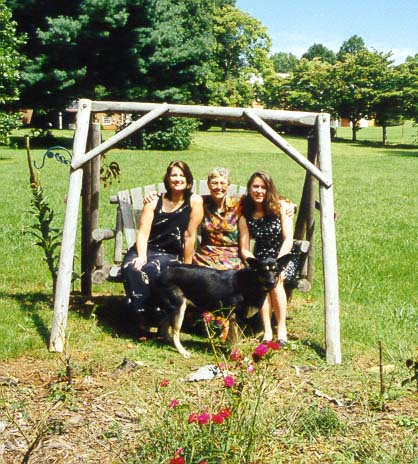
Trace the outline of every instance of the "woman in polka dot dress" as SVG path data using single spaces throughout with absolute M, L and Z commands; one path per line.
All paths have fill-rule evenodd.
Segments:
M 277 258 L 290 253 L 293 245 L 293 219 L 286 213 L 287 201 L 280 197 L 271 177 L 266 173 L 261 171 L 253 173 L 247 184 L 247 192 L 242 199 L 242 215 L 239 221 L 240 247 L 242 257 L 245 261 L 248 257 L 265 258 L 269 257 Z M 277 285 L 269 294 L 260 312 L 264 330 L 264 340 L 269 341 L 273 339 L 273 332 L 271 322 L 271 315 L 274 310 L 277 323 L 277 338 L 282 345 L 286 344 L 287 340 L 286 318 L 287 312 L 287 299 L 284 285 L 285 279 L 291 279 L 296 271 L 296 263 L 292 260 L 279 277 Z M 255 242 L 253 251 L 251 251 L 250 243 L 251 239 Z

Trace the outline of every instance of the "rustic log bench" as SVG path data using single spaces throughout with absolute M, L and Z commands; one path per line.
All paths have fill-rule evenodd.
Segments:
M 144 202 L 144 198 L 149 192 L 156 191 L 160 193 L 165 192 L 165 187 L 163 183 L 144 186 L 118 192 L 118 194 L 110 197 L 110 204 L 117 204 L 116 217 L 116 225 L 114 229 L 95 229 L 92 234 L 93 241 L 97 244 L 99 251 L 97 255 L 95 270 L 92 275 L 92 283 L 101 284 L 106 281 L 117 282 L 122 282 L 121 271 L 121 265 L 125 251 L 136 242 L 137 229 Z M 306 278 L 306 260 L 310 244 L 307 240 L 294 240 L 293 251 L 301 257 L 301 263 L 295 280 L 287 283 L 287 290 L 298 289 L 303 292 L 309 291 L 312 285 Z M 104 258 L 103 247 L 103 241 L 114 240 L 113 264 L 107 263 Z M 203 195 L 209 194 L 206 180 L 194 181 L 193 191 Z M 246 191 L 246 187 L 231 184 L 228 190 L 228 196 L 242 196 Z

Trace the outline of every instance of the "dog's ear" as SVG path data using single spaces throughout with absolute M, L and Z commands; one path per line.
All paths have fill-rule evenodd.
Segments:
M 287 265 L 291 260 L 292 259 L 292 255 L 289 253 L 285 255 L 284 255 L 279 258 L 277 258 L 276 263 L 280 271 L 281 272 Z
M 257 258 L 249 257 L 248 256 L 247 260 L 246 260 L 249 265 L 252 269 L 254 269 L 256 268 L 258 263 L 258 259 Z

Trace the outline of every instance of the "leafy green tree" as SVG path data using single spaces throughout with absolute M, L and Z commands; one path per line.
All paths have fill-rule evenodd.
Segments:
M 214 23 L 213 28 L 215 42 L 210 65 L 210 74 L 207 82 L 209 93 L 206 103 L 227 106 L 247 106 L 257 99 L 263 99 L 263 80 L 267 74 L 272 73 L 273 69 L 269 54 L 271 42 L 266 29 L 259 21 L 248 14 L 230 5 L 215 8 L 213 19 Z
M 376 97 L 373 106 L 375 120 L 377 125 L 382 127 L 382 141 L 383 145 L 387 145 L 387 127 L 401 125 L 405 118 L 405 100 L 402 85 L 402 73 L 400 68 L 391 66 L 387 70 L 384 76 L 383 76 L 381 88 Z
M 390 57 L 390 53 L 386 54 L 375 51 L 361 50 L 353 54 L 347 54 L 344 61 L 338 61 L 333 68 L 333 72 L 331 77 L 331 81 L 335 87 L 335 109 L 339 116 L 348 118 L 352 126 L 352 140 L 356 142 L 356 136 L 359 129 L 359 123 L 362 118 L 372 117 L 374 113 L 374 105 L 380 95 L 384 89 L 385 77 L 391 64 Z
M 310 60 L 302 58 L 299 62 L 295 70 L 285 79 L 278 79 L 278 86 L 276 90 L 279 99 L 275 101 L 272 98 L 272 106 L 280 107 L 285 109 L 318 112 L 334 112 L 333 101 L 333 88 L 330 78 L 332 70 L 332 65 L 317 58 Z
M 400 88 L 401 86 L 404 102 L 404 106 L 405 116 L 413 119 L 418 123 L 418 53 L 414 56 L 409 56 L 404 63 L 399 66 L 399 71 L 401 74 L 401 78 Z
M 11 11 L 5 4 L 3 0 L 0 0 L 0 143 L 5 143 L 12 130 L 20 125 L 21 114 L 12 111 L 13 103 L 19 99 L 18 84 L 20 78 L 19 69 L 20 65 L 19 50 L 24 41 L 24 36 L 18 34 L 16 30 L 16 24 L 13 20 Z
M 367 49 L 366 48 L 364 41 L 361 37 L 357 35 L 353 35 L 347 40 L 343 42 L 336 56 L 337 60 L 344 61 L 346 54 L 353 54 L 359 51 Z
M 318 58 L 325 62 L 332 64 L 336 63 L 336 56 L 334 52 L 326 47 L 322 44 L 316 43 L 309 47 L 309 49 L 301 57 L 309 60 L 313 60 L 314 58 Z
M 295 70 L 299 61 L 299 60 L 294 54 L 290 53 L 283 52 L 279 52 L 272 55 L 271 59 L 273 63 L 274 69 L 277 73 L 287 73 L 291 72 Z

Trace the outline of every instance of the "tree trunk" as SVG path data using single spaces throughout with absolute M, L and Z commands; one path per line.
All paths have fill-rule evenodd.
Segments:
M 355 142 L 357 141 L 357 121 L 356 119 L 352 119 L 351 121 L 352 127 L 352 141 Z
M 383 145 L 386 145 L 387 143 L 387 127 L 388 126 L 384 125 L 382 127 L 382 139 Z

